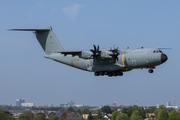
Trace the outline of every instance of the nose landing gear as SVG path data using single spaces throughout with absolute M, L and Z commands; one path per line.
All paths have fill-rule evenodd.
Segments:
M 153 73 L 154 72 L 153 69 L 149 69 L 148 71 L 149 73 Z

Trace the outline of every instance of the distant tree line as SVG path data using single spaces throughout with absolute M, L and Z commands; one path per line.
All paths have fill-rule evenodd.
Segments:
M 152 119 L 156 118 L 160 120 L 180 120 L 180 112 L 173 109 L 165 109 L 167 108 L 163 105 L 160 105 L 159 108 L 152 108 L 144 110 L 144 108 L 142 107 L 134 106 L 126 107 L 122 109 L 121 114 L 119 111 L 115 111 L 112 113 L 112 117 L 111 120 L 144 120 L 146 118 L 154 118 Z M 154 116 L 149 116 L 149 113 L 154 113 Z
M 157 118 L 160 120 L 180 120 L 180 112 L 173 109 L 167 109 L 164 105 L 160 105 L 159 108 L 155 108 L 145 109 L 145 111 L 143 107 L 133 106 L 127 107 L 123 107 L 121 111 L 117 111 L 113 109 L 109 106 L 103 106 L 101 109 L 97 110 L 92 110 L 88 108 L 84 107 L 78 108 L 74 107 L 64 108 L 60 107 L 42 108 L 42 110 L 44 110 L 57 111 L 54 113 L 58 113 L 60 111 L 71 111 L 76 113 L 80 115 L 85 114 L 89 114 L 88 119 L 89 120 L 101 120 L 103 119 L 102 116 L 104 113 L 108 114 L 112 114 L 111 120 L 143 120 L 146 118 Z M 35 117 L 31 111 L 25 111 L 24 113 L 19 116 L 19 120 L 43 120 L 45 119 L 45 115 L 42 113 L 37 113 Z M 0 120 L 15 120 L 15 119 L 12 115 L 12 114 L 7 111 L 0 109 Z M 31 107 L 31 109 L 36 110 L 40 110 L 39 107 Z M 52 120 L 58 120 L 58 119 L 55 115 Z M 10 110 L 12 110 L 16 108 L 18 108 L 22 109 L 22 107 L 12 107 L 14 108 Z M 96 114 L 96 116 L 94 116 L 91 114 Z M 63 118 L 61 118 L 61 120 L 66 120 Z

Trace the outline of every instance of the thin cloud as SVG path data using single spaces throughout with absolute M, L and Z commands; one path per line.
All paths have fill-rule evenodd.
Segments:
M 76 3 L 74 4 L 70 7 L 66 7 L 62 8 L 62 10 L 65 14 L 66 12 L 66 14 L 70 19 L 74 19 L 78 14 L 78 12 L 80 8 L 81 7 L 83 7 L 79 4 Z

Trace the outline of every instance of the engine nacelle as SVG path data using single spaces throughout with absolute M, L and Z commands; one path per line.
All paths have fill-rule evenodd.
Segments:
M 81 58 L 89 59 L 93 54 L 91 51 L 82 51 L 81 54 Z
M 113 58 L 108 54 L 112 54 L 112 52 L 107 50 L 102 50 L 101 53 L 101 58 Z

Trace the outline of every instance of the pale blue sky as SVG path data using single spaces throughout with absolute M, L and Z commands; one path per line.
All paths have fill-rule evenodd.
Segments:
M 180 28 L 180 1 L 176 0 L 171 1 L 167 0 L 153 0 L 149 1 L 141 0 L 112 0 L 100 0 L 96 1 L 88 0 L 67 0 L 45 1 L 43 0 L 29 1 L 20 0 L 14 1 L 5 0 L 0 2 L 0 51 L 1 58 L 0 77 L 1 82 L 0 87 L 0 104 L 11 104 L 15 105 L 15 100 L 19 98 L 25 99 L 28 102 L 33 102 L 37 105 L 44 104 L 52 104 L 56 105 L 73 101 L 78 104 L 93 105 L 109 105 L 116 101 L 120 104 L 126 105 L 129 104 L 135 104 L 135 101 L 138 100 L 138 105 L 149 105 L 166 104 L 167 100 L 173 103 L 171 97 L 176 96 L 180 102 L 180 78 L 179 74 L 180 62 L 179 48 Z M 158 48 L 156 47 L 172 48 L 172 50 L 163 50 L 168 56 L 168 61 L 155 69 L 154 74 L 149 74 L 147 69 L 142 70 L 138 69 L 126 73 L 121 77 L 114 77 L 110 78 L 106 76 L 102 77 L 95 77 L 93 73 L 79 70 L 44 58 L 45 54 L 35 37 L 31 32 L 14 32 L 5 30 L 12 28 L 40 28 L 51 24 L 53 30 L 60 42 L 66 50 L 89 49 L 93 48 L 93 44 L 100 45 L 100 48 L 108 48 L 113 46 L 114 44 L 120 48 L 140 48 L 140 46 Z

